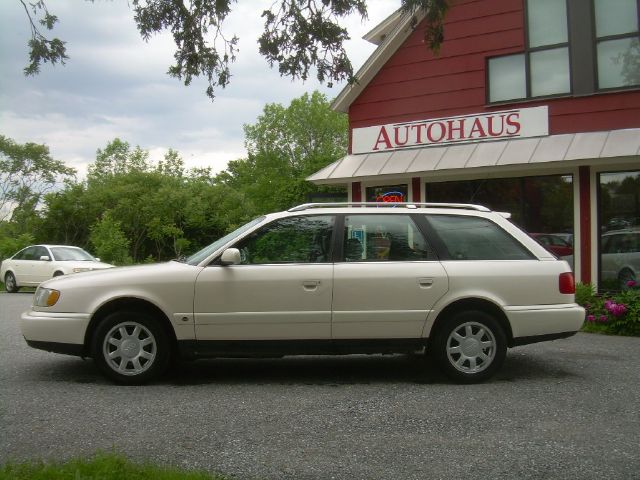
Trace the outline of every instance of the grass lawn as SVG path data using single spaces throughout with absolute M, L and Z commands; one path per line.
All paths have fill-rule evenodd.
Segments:
M 230 480 L 229 478 L 204 472 L 188 471 L 171 468 L 160 467 L 150 464 L 140 464 L 129 461 L 123 455 L 99 453 L 88 459 L 75 459 L 62 463 L 45 462 L 11 463 L 0 466 L 0 480 Z

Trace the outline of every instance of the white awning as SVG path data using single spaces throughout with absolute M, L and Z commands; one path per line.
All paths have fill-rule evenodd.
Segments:
M 380 176 L 402 176 L 413 177 L 446 172 L 454 173 L 463 170 L 468 173 L 475 168 L 518 166 L 537 165 L 559 166 L 561 162 L 571 162 L 618 157 L 637 157 L 640 153 L 640 128 L 632 129 L 554 135 L 543 137 L 472 143 L 434 147 L 429 147 L 354 155 L 348 155 L 310 176 L 306 179 L 317 184 L 332 183 L 342 183 Z

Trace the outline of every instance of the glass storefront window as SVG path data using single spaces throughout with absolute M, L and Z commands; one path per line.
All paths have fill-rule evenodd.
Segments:
M 640 272 L 640 171 L 631 171 L 627 172 L 603 173 L 599 175 L 599 195 L 598 199 L 600 232 L 599 253 L 599 283 L 601 291 L 637 288 Z
M 550 251 L 560 257 L 565 257 L 571 265 L 573 261 L 573 191 L 572 176 L 552 176 L 496 179 L 431 183 L 426 184 L 426 198 L 428 202 L 454 202 L 480 204 L 497 211 L 510 212 L 512 221 L 528 232 Z
M 408 202 L 408 184 L 402 185 L 383 186 L 367 187 L 366 190 L 366 202 L 388 202 L 392 203 L 401 202 Z

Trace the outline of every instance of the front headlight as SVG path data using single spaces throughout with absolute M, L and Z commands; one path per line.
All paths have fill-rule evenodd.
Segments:
M 60 291 L 48 288 L 41 288 L 39 287 L 35 293 L 34 306 L 43 307 L 50 307 L 56 304 L 60 297 Z

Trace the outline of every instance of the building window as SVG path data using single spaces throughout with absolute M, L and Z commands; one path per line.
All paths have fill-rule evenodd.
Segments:
M 478 204 L 486 206 L 496 211 L 511 212 L 511 219 L 550 251 L 560 257 L 565 257 L 569 263 L 573 263 L 573 193 L 572 176 L 546 176 L 429 183 L 426 186 L 426 198 L 428 202 L 453 202 Z
M 527 0 L 526 5 L 526 52 L 491 58 L 487 60 L 488 102 L 497 102 L 569 94 L 587 94 L 606 89 L 640 86 L 640 69 L 639 0 L 594 0 L 590 2 L 579 0 Z
M 599 245 L 599 285 L 601 291 L 638 288 L 640 272 L 640 171 L 629 171 L 627 172 L 603 173 L 599 175 L 599 219 L 601 235 Z
M 489 82 L 489 101 L 493 102 L 570 93 L 571 89 L 566 0 L 528 0 L 526 12 L 527 48 L 525 53 L 492 58 L 488 60 Z
M 367 187 L 366 190 L 366 202 L 407 202 L 408 194 L 408 187 L 407 183 L 402 185 L 383 186 Z
M 594 5 L 596 40 L 598 81 L 598 88 L 603 89 L 640 85 L 640 45 L 638 11 L 638 0 L 618 0 L 614 2 L 610 0 L 594 0 Z

